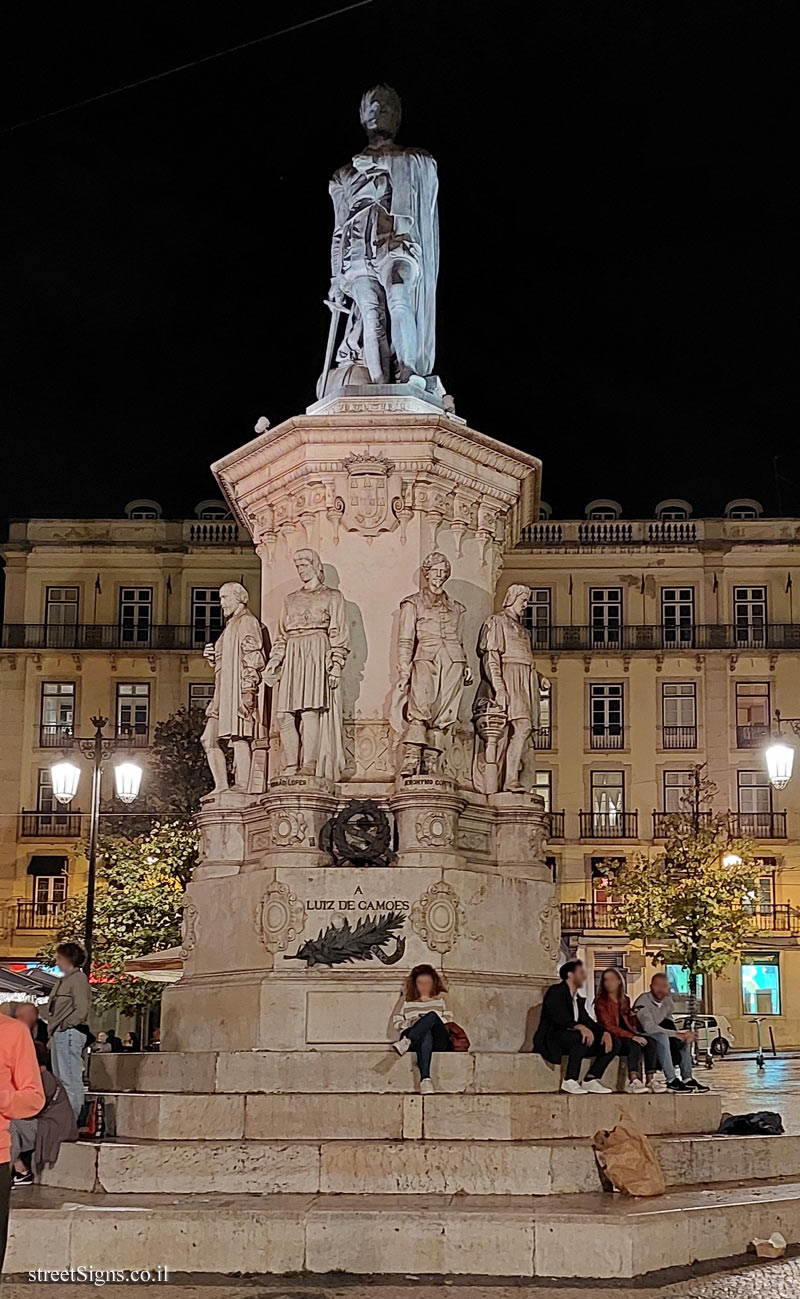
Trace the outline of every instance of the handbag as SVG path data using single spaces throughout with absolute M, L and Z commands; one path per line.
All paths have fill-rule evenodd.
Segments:
M 470 1049 L 470 1042 L 468 1037 L 464 1030 L 458 1024 L 451 1022 L 446 1025 L 447 1030 L 451 1041 L 451 1047 L 453 1051 L 465 1052 Z

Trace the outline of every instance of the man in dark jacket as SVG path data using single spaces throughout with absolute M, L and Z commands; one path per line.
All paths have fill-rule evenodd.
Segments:
M 567 1067 L 561 1089 L 571 1094 L 581 1094 L 586 1092 L 609 1093 L 611 1089 L 602 1085 L 601 1078 L 619 1049 L 608 1032 L 604 1032 L 586 1011 L 585 997 L 578 995 L 586 980 L 586 971 L 582 961 L 574 960 L 565 963 L 559 970 L 560 982 L 550 987 L 545 994 L 539 1025 L 534 1036 L 533 1050 L 551 1064 L 560 1064 L 562 1057 L 567 1055 Z M 582 1062 L 590 1056 L 594 1060 L 583 1083 L 579 1081 Z

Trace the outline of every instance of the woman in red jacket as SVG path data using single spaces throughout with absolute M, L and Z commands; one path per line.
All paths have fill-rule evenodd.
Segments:
M 640 1075 L 643 1056 L 648 1084 L 657 1068 L 657 1046 L 640 1031 L 636 1017 L 626 992 L 623 978 L 619 970 L 610 966 L 602 974 L 594 1005 L 596 1019 L 600 1026 L 611 1035 L 615 1045 L 619 1044 L 619 1054 L 627 1059 L 628 1080 L 626 1090 L 631 1093 L 641 1093 L 650 1089 Z

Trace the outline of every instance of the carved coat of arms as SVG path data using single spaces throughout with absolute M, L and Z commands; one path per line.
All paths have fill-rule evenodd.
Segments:
M 358 531 L 369 537 L 396 526 L 396 520 L 390 512 L 389 478 L 395 466 L 381 454 L 367 453 L 353 454 L 344 462 L 348 474 L 344 525 L 351 531 Z

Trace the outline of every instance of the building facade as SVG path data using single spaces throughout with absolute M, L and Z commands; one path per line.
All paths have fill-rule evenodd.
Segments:
M 11 523 L 8 542 L 0 548 L 5 568 L 5 600 L 0 646 L 0 963 L 31 960 L 58 923 L 66 899 L 84 889 L 86 864 L 81 850 L 88 824 L 90 773 L 86 762 L 77 795 L 67 810 L 54 801 L 49 768 L 73 737 L 94 734 L 90 719 L 98 714 L 110 720 L 105 732 L 135 751 L 145 770 L 154 727 L 183 706 L 205 707 L 213 691 L 213 674 L 203 658 L 203 648 L 222 629 L 218 587 L 227 580 L 241 580 L 248 590 L 252 609 L 259 610 L 260 565 L 248 536 L 242 540 L 222 501 L 201 501 L 190 520 L 163 520 L 157 501 L 130 501 L 123 518 L 96 520 L 31 520 Z M 104 797 L 113 793 L 110 767 L 105 773 Z
M 503 583 L 526 582 L 533 590 L 529 618 L 539 668 L 552 682 L 549 716 L 539 733 L 529 775 L 551 810 L 550 850 L 561 899 L 563 936 L 596 975 L 610 963 L 626 966 L 633 995 L 643 989 L 653 969 L 643 945 L 629 942 L 616 923 L 614 894 L 606 870 L 607 860 L 663 848 L 664 815 L 678 810 L 699 763 L 718 788 L 716 810 L 730 812 L 736 829 L 754 841 L 761 866 L 754 917 L 758 935 L 736 965 L 703 990 L 706 1007 L 729 1017 L 738 1047 L 755 1043 L 754 1015 L 764 1015 L 779 1045 L 800 1045 L 800 774 L 779 794 L 769 784 L 764 755 L 776 708 L 786 717 L 800 717 L 800 624 L 795 618 L 793 592 L 800 520 L 764 519 L 757 501 L 731 501 L 722 518 L 694 519 L 687 501 L 662 501 L 653 519 L 627 520 L 614 500 L 590 502 L 583 519 L 553 520 L 547 507 L 506 562 Z

